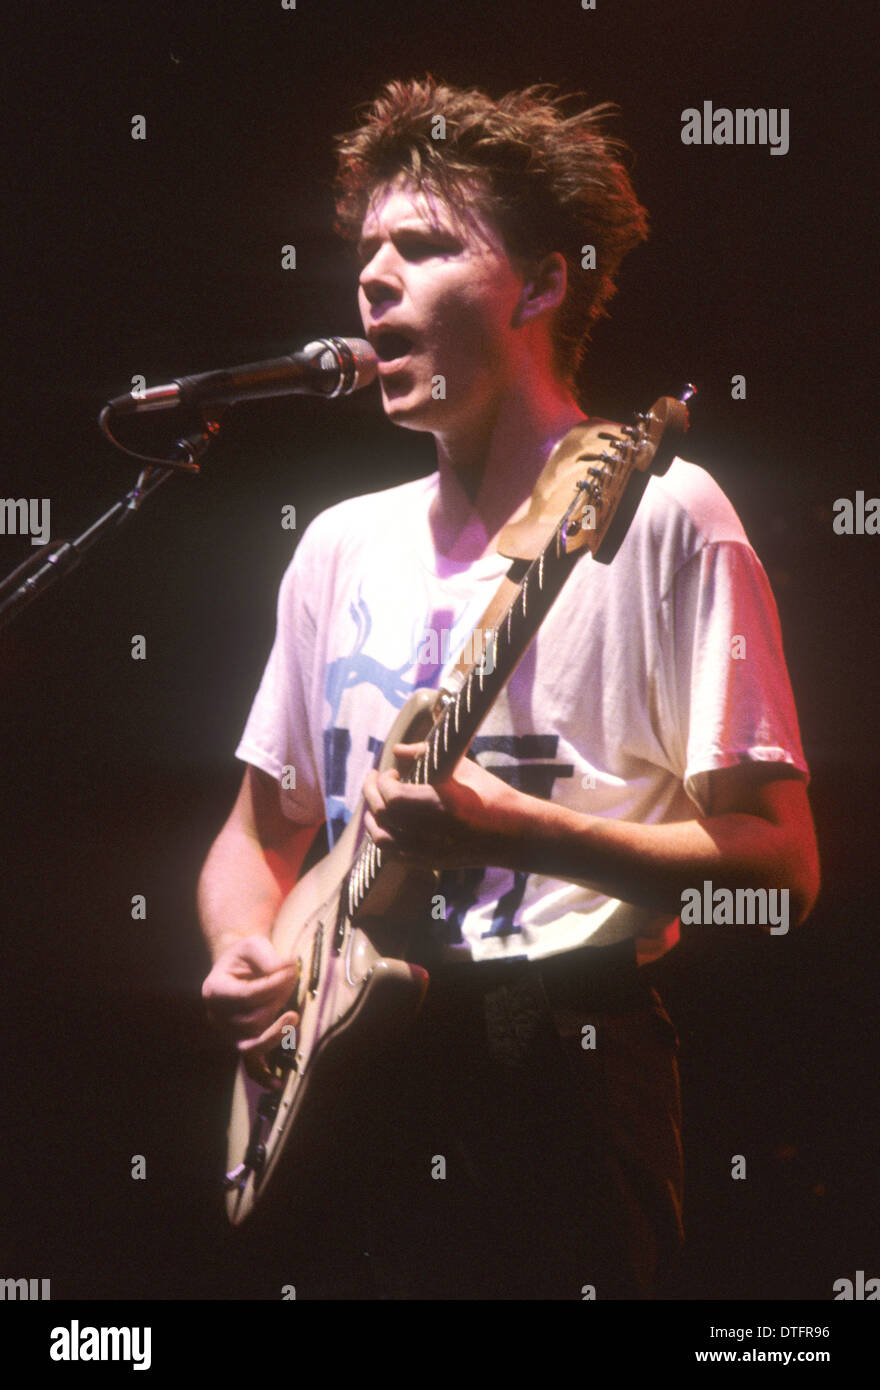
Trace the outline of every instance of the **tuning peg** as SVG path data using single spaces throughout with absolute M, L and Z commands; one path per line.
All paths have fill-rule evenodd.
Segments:
M 697 395 L 697 389 L 695 385 L 691 383 L 686 383 L 677 399 L 683 404 L 685 404 Z

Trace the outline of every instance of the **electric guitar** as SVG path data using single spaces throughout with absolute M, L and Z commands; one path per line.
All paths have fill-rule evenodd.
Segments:
M 270 937 L 281 957 L 300 962 L 298 985 L 286 1008 L 300 1014 L 300 1022 L 269 1059 L 283 1085 L 273 1092 L 252 1081 L 240 1064 L 235 1081 L 228 1135 L 226 1190 L 227 1217 L 239 1226 L 263 1198 L 283 1154 L 288 1175 L 307 1165 L 312 1136 L 331 1128 L 340 1080 L 367 1051 L 406 1027 L 417 1012 L 428 985 L 428 972 L 405 959 L 413 931 L 428 920 L 435 875 L 387 860 L 363 829 L 364 801 L 329 854 L 299 881 L 283 902 Z M 665 396 L 626 427 L 586 419 L 555 446 L 538 480 L 527 513 L 500 533 L 498 551 L 527 569 L 519 584 L 507 577 L 474 636 L 473 663 L 461 663 L 443 690 L 416 690 L 396 718 L 381 754 L 380 771 L 394 765 L 393 745 L 426 741 L 426 750 L 406 777 L 411 782 L 436 783 L 448 776 L 468 748 L 484 717 L 526 650 L 576 562 L 589 550 L 598 562 L 609 563 L 619 549 L 651 474 L 664 474 L 689 423 L 685 401 L 695 392 L 689 386 L 679 400 Z

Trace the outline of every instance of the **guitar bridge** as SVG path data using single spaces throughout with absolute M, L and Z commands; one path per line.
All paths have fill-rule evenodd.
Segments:
M 332 945 L 333 954 L 338 955 L 344 942 L 346 926 L 348 919 L 346 899 L 347 892 L 343 890 L 340 894 Z

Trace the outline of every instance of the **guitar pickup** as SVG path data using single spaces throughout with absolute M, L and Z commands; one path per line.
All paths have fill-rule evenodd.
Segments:
M 324 938 L 324 923 L 319 921 L 315 934 L 310 974 L 308 985 L 308 993 L 314 997 L 320 981 Z
M 342 892 L 340 890 L 339 901 L 332 945 L 332 952 L 338 955 L 343 945 L 348 918 L 346 900 L 348 884 L 348 878 Z

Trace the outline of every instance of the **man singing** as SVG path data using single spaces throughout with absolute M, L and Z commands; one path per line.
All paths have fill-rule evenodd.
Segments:
M 432 476 L 348 500 L 320 514 L 304 534 L 280 587 L 276 639 L 237 754 L 247 763 L 239 796 L 207 859 L 200 883 L 200 912 L 214 962 L 203 989 L 210 1011 L 259 1080 L 285 1026 L 297 968 L 277 954 L 268 933 L 320 824 L 334 842 L 365 795 L 367 829 L 386 856 L 438 870 L 441 911 L 425 921 L 421 955 L 432 981 L 414 1029 L 368 1064 L 370 1086 L 340 1105 L 338 1162 L 326 1181 L 353 1214 L 332 1232 L 338 1282 L 315 1281 L 315 1296 L 470 1298 L 650 1298 L 662 1293 L 682 1240 L 680 1114 L 675 1030 L 639 963 L 674 946 L 684 894 L 702 886 L 785 891 L 792 925 L 806 917 L 818 891 L 818 861 L 797 721 L 770 585 L 730 504 L 706 472 L 679 459 L 650 485 L 613 563 L 579 562 L 463 760 L 434 788 L 374 769 L 391 723 L 413 689 L 440 684 L 510 567 L 496 545 L 504 527 L 523 514 L 551 451 L 585 416 L 574 384 L 592 327 L 613 292 L 621 259 L 646 236 L 646 221 L 600 108 L 569 114 L 540 88 L 494 99 L 427 80 L 389 84 L 354 131 L 339 139 L 338 229 L 358 246 L 360 317 L 378 356 L 383 407 L 391 423 L 434 435 L 437 467 Z M 419 746 L 400 749 L 403 772 Z

